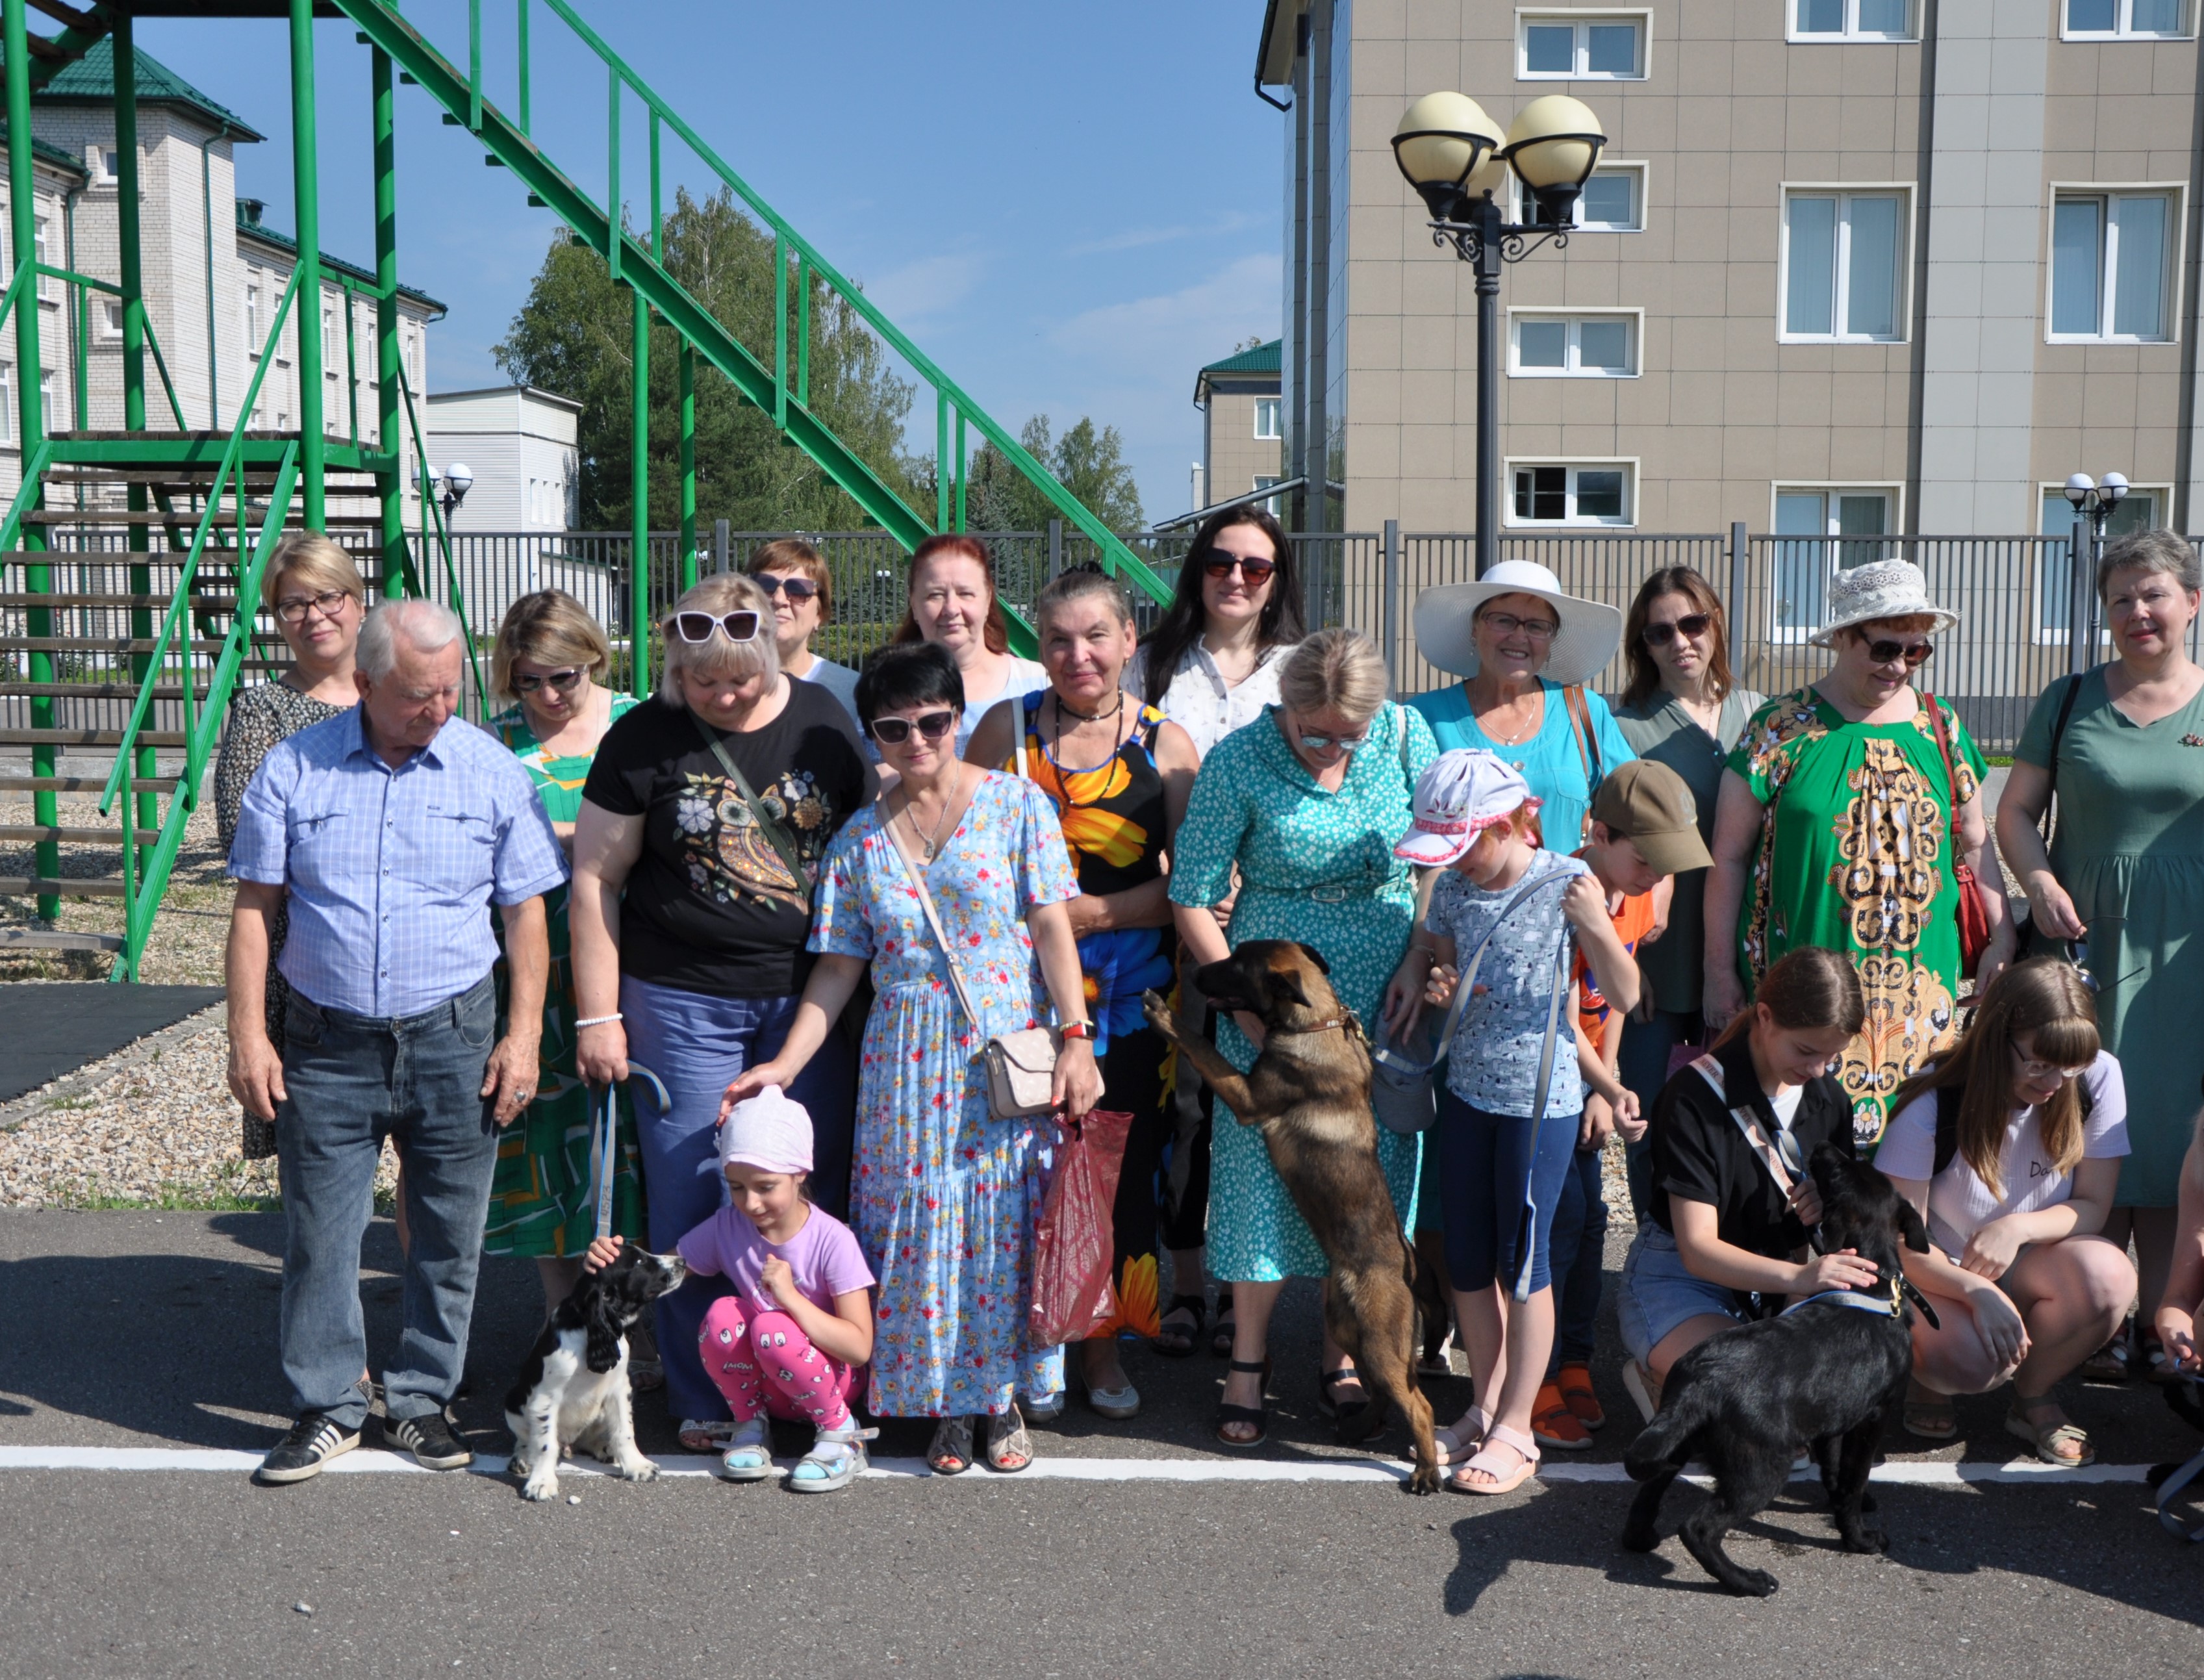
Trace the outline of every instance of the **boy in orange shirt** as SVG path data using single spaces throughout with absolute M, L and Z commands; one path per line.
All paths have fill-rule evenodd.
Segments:
M 1533 1435 L 1543 1448 L 1585 1451 L 1606 1419 L 1591 1386 L 1590 1366 L 1601 1293 L 1608 1214 L 1602 1187 L 1602 1158 L 1606 1140 L 1618 1130 L 1627 1142 L 1643 1136 L 1646 1126 L 1636 1098 L 1616 1076 L 1621 1027 L 1579 954 L 1575 966 L 1580 999 L 1575 1032 L 1586 1096 L 1578 1147 L 1553 1222 L 1550 1252 L 1557 1315 L 1554 1361 L 1533 1410 Z M 1586 844 L 1574 855 L 1589 865 L 1608 894 L 1610 919 L 1626 951 L 1661 935 L 1674 875 L 1712 863 L 1697 830 L 1694 801 L 1687 784 L 1665 764 L 1637 759 L 1605 775 L 1591 803 Z

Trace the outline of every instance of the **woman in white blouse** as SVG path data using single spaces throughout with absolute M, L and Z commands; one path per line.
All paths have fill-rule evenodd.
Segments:
M 2129 1147 L 2120 1065 L 2100 1046 L 2094 999 L 2077 969 L 2059 959 L 2036 958 L 2003 972 L 1987 990 L 1972 1026 L 1954 1048 L 1900 1087 L 1874 1163 L 1926 1220 L 1931 1251 L 1902 1254 L 1907 1275 L 1934 1306 L 1940 1327 L 1916 1315 L 1914 1381 L 1905 1409 L 1907 1429 L 1930 1440 L 1949 1440 L 1958 1430 L 1948 1395 L 1985 1392 L 2011 1380 L 2015 1396 L 2005 1425 L 2047 1464 L 2072 1469 L 2094 1461 L 2088 1434 L 2066 1417 L 2052 1391 L 2116 1330 L 2135 1295 L 2136 1273 L 2124 1251 L 2100 1236 Z
M 1306 635 L 1298 571 L 1291 545 L 1275 517 L 1253 505 L 1214 513 L 1200 529 L 1180 569 L 1175 597 L 1152 632 L 1144 637 L 1123 672 L 1123 688 L 1184 729 L 1204 758 L 1223 737 L 1254 721 L 1279 699 L 1279 676 L 1284 656 Z M 1167 1179 L 1162 1240 L 1173 1254 L 1175 1292 L 1162 1317 L 1156 1351 L 1176 1357 L 1192 1353 L 1204 1329 L 1203 1256 L 1209 1182 L 1210 1105 L 1206 1091 L 1182 1057 L 1178 1063 L 1178 1117 Z M 1209 1012 L 1193 986 L 1190 965 L 1181 970 L 1181 1018 L 1190 1033 L 1207 1034 Z M 1229 1289 L 1218 1294 L 1212 1352 L 1229 1356 L 1235 1328 Z M 1229 917 L 1229 902 L 1216 909 L 1220 923 Z

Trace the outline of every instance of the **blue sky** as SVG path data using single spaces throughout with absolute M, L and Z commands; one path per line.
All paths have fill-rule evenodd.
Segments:
M 830 4 L 733 0 L 640 5 L 577 0 L 577 10 L 741 174 L 996 418 L 1014 428 L 1038 412 L 1063 425 L 1085 413 L 1122 430 L 1151 519 L 1186 510 L 1200 431 L 1191 397 L 1194 370 L 1252 335 L 1275 336 L 1279 326 L 1282 122 L 1249 87 L 1260 0 L 835 0 Z M 416 88 L 400 88 L 399 229 L 402 277 L 451 306 L 432 340 L 434 389 L 499 382 L 489 353 L 522 300 L 555 225 Z M 258 20 L 191 23 L 145 19 L 139 43 L 270 137 L 238 150 L 240 193 L 268 199 L 270 223 L 292 228 L 287 60 L 283 25 Z M 364 263 L 372 260 L 366 50 L 335 21 L 317 26 L 323 247 Z M 570 175 L 602 193 L 606 78 L 540 4 L 533 9 L 535 132 Z M 448 0 L 411 0 L 405 10 L 455 63 L 465 62 L 465 7 Z M 492 97 L 511 86 L 513 0 L 487 0 L 483 9 Z M 631 203 L 643 179 L 640 113 L 628 104 L 623 169 Z M 704 170 L 676 142 L 667 150 L 668 181 L 701 185 Z

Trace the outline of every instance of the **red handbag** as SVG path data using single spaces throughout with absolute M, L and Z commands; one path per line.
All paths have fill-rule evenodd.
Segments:
M 1956 775 L 1943 709 L 1932 694 L 1923 698 L 1931 714 L 1932 727 L 1946 766 L 1950 799 L 1946 835 L 1953 854 L 1953 875 L 1958 894 L 1957 915 L 1964 969 L 1967 976 L 1972 976 L 1993 938 L 1977 885 L 1975 870 L 1958 856 L 1959 836 L 1956 792 Z

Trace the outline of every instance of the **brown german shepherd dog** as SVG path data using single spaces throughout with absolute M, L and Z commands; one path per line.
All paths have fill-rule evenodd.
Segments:
M 1419 1272 L 1414 1254 L 1404 1238 L 1377 1154 L 1369 1044 L 1359 1021 L 1336 997 L 1320 953 L 1297 941 L 1248 941 L 1226 960 L 1200 968 L 1194 979 L 1215 1010 L 1255 1015 L 1266 1027 L 1265 1047 L 1245 1076 L 1206 1041 L 1182 1036 L 1167 1003 L 1152 990 L 1144 994 L 1146 1019 L 1194 1066 L 1240 1123 L 1259 1130 L 1272 1163 L 1330 1262 L 1330 1273 L 1324 1295 L 1324 1324 L 1378 1401 L 1365 1412 L 1366 1439 L 1383 1428 L 1387 1400 L 1400 1409 L 1413 1436 L 1416 1468 L 1404 1486 L 1416 1495 L 1434 1493 L 1441 1484 L 1431 1410 L 1414 1376 Z

